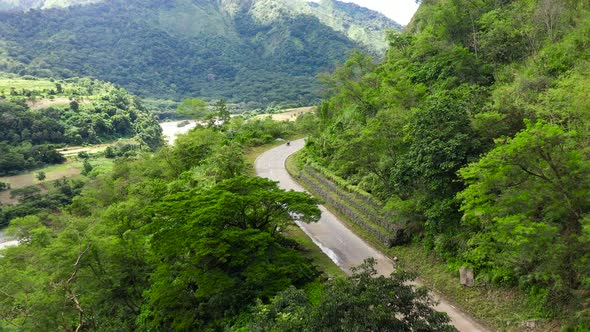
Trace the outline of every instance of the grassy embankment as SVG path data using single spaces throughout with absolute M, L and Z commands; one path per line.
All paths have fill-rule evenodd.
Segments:
M 429 288 L 434 290 L 447 300 L 492 328 L 502 331 L 545 331 L 556 330 L 557 322 L 548 322 L 541 320 L 536 322 L 536 327 L 528 329 L 524 327 L 523 323 L 538 316 L 533 307 L 525 295 L 514 289 L 501 289 L 480 284 L 470 288 L 462 286 L 459 282 L 459 275 L 457 269 L 449 267 L 447 263 L 433 253 L 428 251 L 420 244 L 413 244 L 389 248 L 373 237 L 329 204 L 323 204 L 358 235 L 373 246 L 390 257 L 397 257 L 399 265 L 407 270 L 417 273 L 420 277 L 420 281 Z M 295 161 L 297 155 L 293 155 L 288 160 L 286 166 L 290 174 L 294 175 L 299 174 L 300 171 Z M 317 196 L 313 189 L 299 181 L 308 191 Z

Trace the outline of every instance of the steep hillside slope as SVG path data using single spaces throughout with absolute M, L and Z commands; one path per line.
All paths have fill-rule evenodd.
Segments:
M 357 53 L 325 79 L 332 94 L 319 109 L 321 120 L 317 133 L 307 140 L 307 157 L 316 164 L 381 199 L 392 222 L 404 226 L 408 241 L 417 240 L 446 260 L 455 271 L 461 266 L 472 266 L 482 288 L 496 285 L 529 298 L 517 311 L 506 303 L 496 312 L 497 301 L 471 306 L 500 329 L 525 319 L 560 318 L 562 326 L 585 332 L 590 324 L 590 181 L 590 102 L 588 98 L 590 83 L 590 4 L 585 1 L 533 0 L 519 1 L 471 0 L 425 0 L 404 33 L 392 36 L 387 58 L 382 64 Z M 461 297 L 457 303 L 468 303 Z M 548 325 L 538 330 L 551 330 Z
M 368 40 L 384 39 L 384 28 L 397 27 L 392 21 L 359 7 L 326 0 L 319 4 L 302 1 L 289 2 L 285 0 L 177 0 L 164 3 L 160 1 L 112 0 L 89 5 L 39 11 L 7 12 L 0 13 L 0 29 L 4 32 L 0 41 L 5 51 L 0 54 L 0 70 L 39 76 L 93 76 L 119 84 L 143 96 L 180 99 L 192 96 L 212 99 L 219 98 L 263 104 L 274 102 L 289 101 L 303 104 L 313 102 L 317 97 L 316 74 L 330 69 L 355 47 L 362 47 L 377 52 L 378 46 L 368 46 Z M 47 2 L 36 2 L 34 8 L 45 8 L 51 4 Z M 82 4 L 82 0 L 58 2 L 62 4 Z M 367 21 L 371 26 L 364 27 L 360 22 L 370 17 Z M 28 9 L 21 0 L 18 8 Z M 356 34 L 358 42 L 348 37 Z

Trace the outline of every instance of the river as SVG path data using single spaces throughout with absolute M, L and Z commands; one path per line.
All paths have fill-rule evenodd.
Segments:
M 10 238 L 5 235 L 5 231 L 4 229 L 0 229 L 0 249 L 2 249 L 9 246 L 17 245 L 18 243 L 18 241 L 10 239 Z
M 196 126 L 196 121 L 190 121 L 187 125 L 180 127 L 177 125 L 184 121 L 170 121 L 168 122 L 164 122 L 160 123 L 163 133 L 165 139 L 168 144 L 172 145 L 177 135 L 185 133 Z

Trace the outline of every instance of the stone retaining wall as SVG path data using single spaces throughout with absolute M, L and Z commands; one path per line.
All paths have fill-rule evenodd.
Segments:
M 300 173 L 298 177 L 303 182 L 317 195 L 371 235 L 387 246 L 392 246 L 402 244 L 405 240 L 403 227 L 388 220 L 384 215 L 380 213 L 380 207 L 367 197 L 347 190 L 329 179 L 319 171 L 307 165 Z

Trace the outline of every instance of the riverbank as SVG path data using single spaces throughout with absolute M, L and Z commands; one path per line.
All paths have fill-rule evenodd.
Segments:
M 14 246 L 18 244 L 18 241 L 13 239 L 9 237 L 5 234 L 5 229 L 0 229 L 0 250 L 10 246 Z
M 160 125 L 164 137 L 166 141 L 169 145 L 172 145 L 179 134 L 184 134 L 197 125 L 197 122 L 193 120 L 182 120 L 180 121 L 173 121 L 161 122 Z

